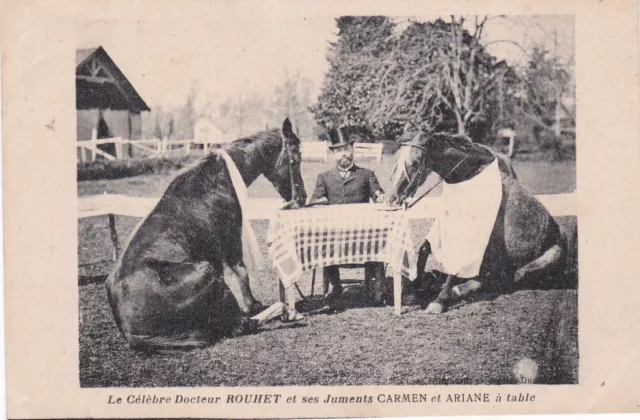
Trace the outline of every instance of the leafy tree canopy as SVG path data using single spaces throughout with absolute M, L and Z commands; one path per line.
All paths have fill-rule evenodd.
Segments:
M 410 22 L 403 31 L 387 17 L 342 17 L 335 20 L 339 30 L 337 42 L 331 44 L 328 53 L 329 68 L 318 101 L 311 109 L 318 123 L 326 127 L 337 126 L 369 126 L 377 137 L 394 138 L 408 130 L 417 129 L 432 131 L 444 130 L 470 134 L 474 139 L 489 131 L 498 116 L 499 103 L 498 96 L 509 94 L 503 83 L 512 83 L 505 77 L 510 71 L 507 65 L 486 52 L 480 41 L 486 19 L 476 23 L 473 34 L 463 28 L 463 19 L 451 17 L 451 21 L 437 20 L 433 22 Z

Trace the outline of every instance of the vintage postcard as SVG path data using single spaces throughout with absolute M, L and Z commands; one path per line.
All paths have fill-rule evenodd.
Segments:
M 7 394 L 7 418 L 322 418 L 640 412 L 640 332 L 637 306 L 640 106 L 637 3 L 631 0 L 541 1 L 236 1 L 198 0 L 21 2 L 4 0 L 2 4 L 2 108 Z

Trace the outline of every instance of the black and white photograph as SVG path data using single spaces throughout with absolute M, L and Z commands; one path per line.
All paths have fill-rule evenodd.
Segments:
M 640 234 L 636 211 L 640 206 L 640 37 L 637 0 L 394 1 L 382 0 L 68 0 L 64 2 L 4 0 L 0 8 L 0 95 L 4 282 L 6 410 L 10 419 L 107 418 L 378 418 L 636 413 L 640 408 L 640 326 L 637 310 Z
M 78 21 L 75 69 L 77 143 L 79 384 L 83 388 L 217 387 L 579 384 L 578 255 L 575 41 L 575 17 L 570 15 L 341 15 L 288 18 L 274 9 L 272 16 L 210 21 L 114 20 Z

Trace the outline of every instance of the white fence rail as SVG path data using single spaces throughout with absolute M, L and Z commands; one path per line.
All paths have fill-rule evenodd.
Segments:
M 355 157 L 370 158 L 375 158 L 377 163 L 381 163 L 382 157 L 383 143 L 355 143 L 354 153 Z
M 301 142 L 301 152 L 303 160 L 321 160 L 326 163 L 328 160 L 329 150 L 326 142 L 318 141 L 311 142 Z M 379 143 L 354 143 L 354 156 L 362 158 L 372 158 L 376 159 L 377 163 L 380 163 L 382 159 L 383 144 Z
M 130 140 L 117 137 L 116 138 L 96 139 L 77 141 L 77 147 L 80 151 L 78 162 L 95 161 L 99 156 L 108 160 L 118 160 L 124 158 L 124 145 L 128 145 L 146 154 L 150 157 L 163 157 L 182 153 L 186 156 L 190 154 L 192 144 L 202 145 L 204 154 L 208 152 L 210 145 L 197 142 L 192 139 L 186 140 L 162 140 L 158 139 L 140 140 Z M 301 142 L 301 152 L 303 160 L 319 160 L 323 162 L 328 162 L 329 150 L 326 142 L 319 141 Z M 354 156 L 362 158 L 374 158 L 379 163 L 381 162 L 383 145 L 379 143 L 354 143 Z M 98 147 L 99 145 L 115 144 L 115 155 L 106 152 Z
M 77 147 L 80 151 L 79 161 L 83 162 L 90 161 L 95 161 L 98 155 L 108 160 L 116 160 L 124 158 L 123 145 L 129 145 L 147 154 L 151 157 L 162 157 L 179 153 L 189 155 L 191 149 L 191 145 L 195 142 L 192 140 L 161 140 L 157 139 L 143 140 L 130 140 L 117 137 L 116 138 L 100 139 L 96 139 L 77 141 Z M 115 155 L 110 154 L 98 148 L 98 146 L 107 144 L 115 144 Z
M 301 154 L 303 160 L 320 160 L 326 163 L 328 160 L 328 154 L 329 150 L 325 142 L 317 141 L 312 142 L 301 142 Z

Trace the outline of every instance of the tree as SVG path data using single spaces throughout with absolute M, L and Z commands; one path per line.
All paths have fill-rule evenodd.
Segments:
M 161 115 L 157 114 L 155 116 L 155 120 L 153 136 L 156 139 L 163 139 L 163 135 L 161 125 L 160 116 Z
M 375 16 L 371 17 L 347 17 L 336 18 L 336 24 L 339 30 L 337 43 L 330 43 L 327 58 L 329 62 L 329 69 L 326 75 L 321 93 L 317 102 L 311 109 L 317 123 L 325 127 L 344 125 L 362 125 L 368 123 L 367 115 L 372 97 L 371 93 L 375 87 L 374 60 L 388 51 L 391 45 L 389 41 L 393 34 L 394 24 L 386 17 Z
M 178 139 L 194 139 L 194 129 L 196 121 L 196 111 L 194 105 L 197 93 L 195 89 L 195 85 L 192 85 L 191 89 L 186 99 L 185 103 L 174 112 L 175 126 L 175 134 Z
M 481 41 L 484 28 L 489 18 L 476 19 L 471 33 L 464 28 L 465 18 L 452 16 L 448 22 L 441 19 L 431 22 L 408 22 L 407 28 L 402 31 L 386 17 L 349 17 L 337 19 L 339 40 L 331 45 L 328 57 L 330 65 L 318 103 L 312 109 L 317 121 L 324 125 L 366 125 L 371 127 L 378 136 L 398 136 L 407 125 L 431 131 L 438 130 L 456 131 L 460 133 L 482 133 L 491 127 L 498 107 L 499 81 L 505 73 L 505 63 L 500 63 L 486 51 Z
M 498 66 L 494 57 L 486 53 L 481 43 L 483 31 L 488 19 L 475 17 L 474 30 L 472 34 L 463 29 L 464 17 L 456 18 L 452 15 L 450 24 L 440 24 L 438 30 L 443 31 L 443 39 L 449 39 L 449 46 L 440 47 L 437 51 L 442 68 L 441 73 L 445 83 L 435 87 L 438 96 L 447 109 L 455 115 L 458 133 L 465 134 L 472 125 L 491 126 L 490 121 L 492 114 L 490 108 L 495 106 L 499 84 L 498 79 L 502 79 L 504 72 L 499 68 L 505 65 Z
M 313 136 L 313 129 L 314 123 L 313 118 L 309 110 L 311 104 L 310 95 L 311 83 L 309 79 L 300 75 L 299 71 L 292 75 L 288 70 L 285 70 L 283 79 L 281 84 L 276 87 L 274 93 L 274 99 L 270 107 L 271 113 L 269 117 L 269 124 L 277 127 L 280 126 L 285 118 L 289 118 L 298 136 L 307 137 Z
M 245 96 L 239 96 L 234 99 L 227 97 L 214 108 L 215 112 L 209 117 L 216 126 L 224 133 L 225 137 L 231 137 L 235 138 L 244 136 L 254 131 L 262 130 L 266 124 L 267 118 L 266 108 L 264 98 L 256 94 Z
M 541 45 L 535 45 L 527 67 L 522 75 L 523 100 L 519 111 L 536 124 L 540 129 L 553 132 L 556 136 L 560 135 L 559 115 L 562 107 L 562 98 L 571 93 L 571 81 L 570 74 L 556 58 L 551 56 Z M 572 113 L 565 109 L 567 115 L 573 120 Z

